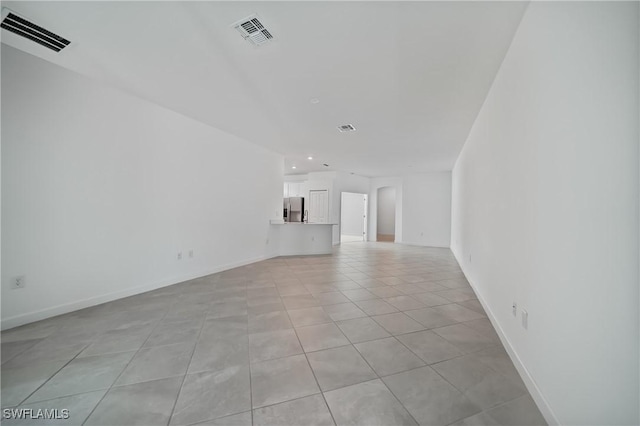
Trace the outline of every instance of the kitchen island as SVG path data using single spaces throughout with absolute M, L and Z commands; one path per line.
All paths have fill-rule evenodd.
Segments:
M 283 256 L 307 255 L 330 254 L 332 251 L 333 226 L 338 225 L 331 223 L 315 223 L 289 222 L 275 221 L 271 221 L 271 232 L 272 238 L 278 245 L 278 255 Z

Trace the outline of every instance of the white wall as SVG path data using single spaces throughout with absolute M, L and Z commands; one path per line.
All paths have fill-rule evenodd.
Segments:
M 452 249 L 497 326 L 547 419 L 562 424 L 639 424 L 638 358 L 638 291 L 638 201 L 639 197 L 638 154 L 639 134 L 638 3 L 572 2 L 532 2 L 525 16 L 453 171 L 453 238 Z M 526 331 L 511 314 L 512 301 L 529 312 L 529 327 Z
M 395 231 L 396 191 L 394 187 L 384 187 L 377 190 L 378 197 L 377 198 L 377 234 L 394 235 Z
M 435 247 L 449 247 L 451 231 L 451 172 L 438 172 L 404 176 L 402 180 L 403 190 L 403 234 L 402 241 L 407 244 Z
M 2 328 L 8 327 L 264 258 L 272 254 L 268 246 L 269 220 L 282 216 L 283 157 L 255 145 L 155 105 L 106 87 L 49 63 L 2 45 Z M 10 279 L 18 275 L 26 275 L 26 289 L 10 290 Z M 181 262 L 176 259 L 179 250 L 184 253 Z M 187 257 L 190 249 L 194 250 L 194 258 Z
M 449 247 L 451 231 L 451 172 L 434 172 L 395 177 L 372 178 L 370 182 L 369 201 L 369 239 L 375 241 L 378 232 L 378 189 L 388 187 L 395 189 L 395 243 L 401 243 L 437 247 Z
M 341 210 L 340 233 L 342 235 L 363 237 L 364 223 L 365 204 L 364 206 L 365 199 L 364 194 L 351 193 L 343 192 L 341 195 Z

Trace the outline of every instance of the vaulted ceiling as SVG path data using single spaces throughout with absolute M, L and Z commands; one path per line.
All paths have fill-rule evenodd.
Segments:
M 2 2 L 5 7 L 73 42 L 59 54 L 3 30 L 2 42 L 283 154 L 286 171 L 299 173 L 322 170 L 340 170 L 368 176 L 386 176 L 451 169 L 491 85 L 526 8 L 527 2 L 108 2 L 19 2 Z M 254 12 L 275 38 L 262 46 L 252 46 L 230 25 Z M 342 133 L 336 127 L 343 124 L 353 124 L 357 131 Z

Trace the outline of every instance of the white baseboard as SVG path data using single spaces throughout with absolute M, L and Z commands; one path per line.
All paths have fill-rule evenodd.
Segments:
M 435 245 L 422 243 L 416 242 L 411 242 L 395 241 L 395 243 L 410 246 L 428 247 L 437 248 L 445 248 L 449 249 L 451 247 L 448 245 Z
M 287 257 L 292 256 L 301 256 L 324 255 L 328 255 L 332 253 L 332 249 L 327 251 L 328 250 L 320 250 L 310 249 L 308 250 L 300 250 L 289 252 L 284 251 L 279 253 L 279 256 L 283 256 Z
M 161 288 L 189 280 L 201 277 L 272 258 L 277 256 L 261 256 L 258 257 L 213 267 L 208 269 L 179 276 L 170 277 L 159 281 L 123 290 L 84 299 L 47 308 L 41 310 L 18 315 L 2 319 L 0 329 L 5 330 L 37 321 L 108 302 Z
M 491 309 L 484 299 L 478 288 L 470 278 L 469 280 L 469 275 L 465 269 L 465 265 L 461 262 L 459 257 L 453 249 L 452 252 L 464 274 L 475 293 L 480 303 L 484 309 L 490 321 L 499 337 L 501 342 L 522 379 L 533 399 L 547 423 L 551 426 L 556 426 L 560 424 L 551 407 L 537 385 L 534 379 L 514 349 L 511 343 L 501 327 Z

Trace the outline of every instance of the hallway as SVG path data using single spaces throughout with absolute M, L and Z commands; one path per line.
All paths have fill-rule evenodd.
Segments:
M 64 424 L 211 424 L 220 425 L 319 424 L 421 424 L 426 425 L 545 424 L 449 250 L 378 243 L 353 243 L 337 248 L 332 256 L 272 259 L 20 327 L 2 334 L 2 407 L 68 409 L 71 421 Z

